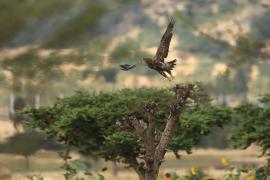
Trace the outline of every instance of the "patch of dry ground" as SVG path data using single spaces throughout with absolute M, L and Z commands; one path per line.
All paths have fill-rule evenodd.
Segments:
M 265 159 L 257 157 L 260 153 L 256 147 L 253 147 L 247 150 L 227 150 L 205 149 L 198 149 L 194 150 L 193 154 L 189 155 L 183 153 L 182 160 L 176 160 L 173 154 L 169 152 L 166 156 L 166 160 L 162 166 L 160 173 L 162 175 L 168 172 L 176 172 L 183 175 L 189 171 L 193 167 L 204 169 L 204 171 L 214 176 L 218 176 L 224 173 L 225 167 L 221 164 L 220 159 L 222 158 L 226 158 L 234 165 L 239 166 L 252 167 L 256 166 L 261 165 L 265 163 Z M 63 173 L 59 167 L 64 163 L 58 156 L 55 152 L 44 151 L 40 151 L 30 158 L 30 167 L 28 170 L 25 165 L 25 159 L 21 156 L 16 155 L 0 154 L 0 165 L 7 167 L 11 171 L 13 180 L 21 179 L 27 179 L 27 176 L 32 175 L 42 175 L 47 180 L 64 180 Z M 131 170 L 126 170 L 122 164 L 118 165 L 118 172 L 117 176 L 112 176 L 112 164 L 107 162 L 100 161 L 96 161 L 96 164 L 92 164 L 95 168 L 100 169 L 103 167 L 108 167 L 107 171 L 102 173 L 106 179 L 111 180 L 133 180 L 137 179 L 136 174 Z M 75 158 L 80 158 L 77 154 Z

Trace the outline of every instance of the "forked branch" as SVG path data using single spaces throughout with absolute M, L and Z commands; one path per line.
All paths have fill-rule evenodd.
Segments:
M 148 114 L 148 118 L 145 120 L 139 120 L 135 117 L 131 117 L 125 118 L 119 123 L 120 127 L 126 129 L 133 130 L 137 135 L 143 142 L 144 150 L 142 159 L 145 161 L 144 172 L 145 176 L 144 179 L 149 180 L 154 180 L 157 178 L 160 166 L 163 161 L 164 156 L 171 142 L 177 128 L 177 123 L 180 118 L 180 116 L 184 109 L 188 105 L 189 101 L 189 97 L 191 97 L 194 90 L 194 84 L 177 84 L 173 89 L 175 95 L 175 99 L 169 104 L 168 108 L 170 113 L 167 119 L 165 127 L 160 138 L 157 138 L 156 129 L 156 123 L 157 119 L 156 112 L 158 105 L 157 103 L 153 101 L 147 104 L 145 108 Z

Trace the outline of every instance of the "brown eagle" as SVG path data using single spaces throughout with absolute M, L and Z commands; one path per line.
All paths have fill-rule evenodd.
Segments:
M 140 64 L 146 65 L 147 66 L 152 69 L 156 70 L 158 72 L 163 76 L 169 80 L 170 80 L 166 73 L 167 73 L 173 78 L 171 71 L 174 67 L 176 64 L 176 59 L 173 60 L 168 62 L 164 62 L 164 59 L 167 58 L 169 50 L 169 48 L 171 40 L 173 34 L 172 33 L 175 22 L 174 19 L 171 18 L 166 30 L 163 36 L 162 37 L 160 44 L 154 57 L 152 58 L 143 58 L 143 61 L 140 63 L 132 65 L 126 64 L 120 65 L 121 69 L 125 71 L 129 70 L 135 67 Z

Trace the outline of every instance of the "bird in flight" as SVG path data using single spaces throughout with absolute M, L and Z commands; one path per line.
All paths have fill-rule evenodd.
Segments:
M 155 70 L 163 76 L 169 80 L 173 79 L 172 73 L 171 72 L 176 64 L 176 59 L 166 62 L 164 62 L 164 59 L 167 58 L 170 44 L 173 33 L 173 28 L 175 23 L 174 19 L 171 18 L 166 30 L 161 39 L 160 44 L 154 57 L 152 58 L 143 58 L 143 61 L 139 63 L 132 65 L 126 64 L 120 65 L 121 69 L 122 70 L 127 71 L 134 68 L 138 65 L 144 65 L 150 68 Z M 167 73 L 171 76 L 169 78 L 168 75 L 165 73 Z

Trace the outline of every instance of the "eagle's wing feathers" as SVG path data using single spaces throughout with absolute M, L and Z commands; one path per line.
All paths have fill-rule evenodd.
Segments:
M 162 37 L 160 44 L 158 48 L 154 59 L 160 60 L 160 61 L 164 62 L 164 58 L 166 58 L 168 56 L 169 48 L 171 40 L 173 33 L 172 33 L 175 22 L 173 18 L 171 18 L 166 30 Z

